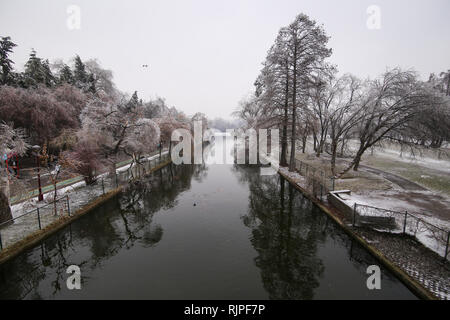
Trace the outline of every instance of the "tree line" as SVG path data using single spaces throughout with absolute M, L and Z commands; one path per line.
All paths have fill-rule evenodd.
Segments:
M 304 153 L 308 137 L 313 139 L 315 156 L 320 157 L 323 152 L 327 152 L 331 157 L 330 165 L 333 175 L 339 177 L 352 169 L 357 172 L 363 153 L 387 138 L 401 143 L 433 148 L 438 148 L 450 140 L 450 70 L 437 75 L 431 74 L 428 81 L 421 81 L 417 72 L 398 68 L 388 69 L 375 79 L 362 79 L 350 74 L 338 75 L 337 67 L 327 60 L 332 54 L 332 49 L 327 46 L 329 38 L 323 27 L 304 14 L 299 14 L 291 24 L 280 29 L 274 43 L 269 50 L 260 72 L 254 84 L 255 90 L 253 94 L 243 100 L 234 115 L 244 121 L 247 128 L 275 128 L 281 131 L 281 150 L 280 165 L 288 166 L 292 172 L 295 167 L 295 150 L 299 147 Z M 344 150 L 350 139 L 355 139 L 359 142 L 347 167 L 340 172 L 336 172 L 336 159 Z M 290 147 L 290 158 L 286 158 Z
M 53 64 L 39 56 L 33 48 L 22 72 L 16 71 L 11 56 L 16 45 L 9 37 L 0 37 L 0 156 L 13 153 L 19 156 L 31 156 L 32 146 L 37 145 L 41 146 L 39 157 L 44 167 L 50 168 L 49 163 L 52 159 L 57 168 L 73 173 L 83 175 L 87 184 L 94 183 L 98 172 L 104 169 L 114 171 L 116 162 L 131 157 L 134 164 L 141 165 L 140 159 L 145 155 L 166 146 L 171 147 L 170 141 L 172 131 L 177 128 L 191 129 L 193 120 L 202 119 L 206 122 L 206 117 L 199 113 L 191 117 L 173 107 L 169 107 L 163 98 L 159 98 L 143 101 L 136 91 L 131 95 L 118 90 L 114 84 L 112 71 L 102 68 L 97 60 L 83 61 L 77 54 L 70 64 L 57 59 Z M 3 168 L 0 175 L 1 180 L 0 194 L 5 198 L 11 177 L 7 178 Z M 54 180 L 56 189 L 57 174 Z

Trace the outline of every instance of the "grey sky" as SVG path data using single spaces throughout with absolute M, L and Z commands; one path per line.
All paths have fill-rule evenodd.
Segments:
M 337 64 L 341 73 L 349 72 L 362 77 L 379 75 L 388 66 L 415 68 L 425 79 L 431 71 L 436 73 L 450 69 L 450 0 L 412 1 L 318 0 L 310 1 L 292 0 L 248 1 L 220 0 L 185 1 L 92 0 L 88 1 L 42 0 L 0 0 L 0 36 L 10 36 L 17 45 L 13 57 L 17 69 L 22 69 L 32 47 L 36 49 L 40 57 L 54 59 L 61 58 L 67 61 L 78 53 L 82 59 L 98 58 L 103 67 L 113 70 L 115 81 L 119 89 L 129 92 L 136 90 L 144 100 L 158 95 L 166 98 L 169 105 L 173 105 L 189 114 L 199 111 L 213 117 L 218 116 L 229 117 L 240 99 L 251 91 L 267 51 L 273 42 L 280 27 L 288 24 L 302 11 L 324 26 L 331 39 L 329 45 L 334 51 L 331 62 Z M 81 30 L 71 30 L 66 26 L 67 8 L 72 3 L 81 8 Z M 371 30 L 365 25 L 368 17 L 366 10 L 369 5 L 378 5 L 381 10 L 381 30 Z M 142 68 L 142 64 L 148 64 L 150 68 Z

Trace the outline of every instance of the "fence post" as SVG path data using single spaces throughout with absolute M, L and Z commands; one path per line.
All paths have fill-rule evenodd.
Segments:
M 446 250 L 445 248 L 444 260 L 446 260 L 448 255 L 448 251 L 450 238 L 450 232 L 449 230 L 447 237 Z
M 39 228 L 41 231 L 42 227 L 41 229 L 41 223 L 40 216 L 39 207 L 37 207 L 37 211 L 38 221 Z
M 2 238 L 1 237 L 1 231 L 0 233 L 0 251 L 3 250 Z
M 332 191 L 335 191 L 335 178 L 333 177 L 331 177 L 332 183 Z
M 403 234 L 406 234 L 406 229 L 407 215 L 408 214 L 406 210 L 405 212 L 404 223 L 403 230 Z
M 104 184 L 104 180 L 102 176 L 102 186 L 103 196 L 105 193 Z
M 115 171 L 115 181 L 116 189 L 118 186 L 117 173 L 117 171 Z
M 70 202 L 69 197 L 70 196 L 66 195 L 66 200 L 68 212 L 69 217 L 71 215 L 70 210 Z
M 356 211 L 357 203 L 354 203 L 353 214 L 353 222 L 352 224 L 354 228 L 356 221 Z

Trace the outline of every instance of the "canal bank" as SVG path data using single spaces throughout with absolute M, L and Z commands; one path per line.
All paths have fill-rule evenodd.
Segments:
M 171 163 L 170 157 L 167 161 L 157 164 L 149 169 L 143 176 L 140 175 L 130 180 L 128 174 L 126 179 L 119 185 L 117 175 L 115 179 L 116 184 L 112 189 L 90 201 L 70 214 L 60 216 L 54 221 L 50 223 L 43 228 L 32 233 L 4 249 L 0 251 L 0 265 L 17 256 L 29 249 L 34 247 L 63 228 L 69 225 L 81 217 L 91 212 L 122 192 L 127 184 L 147 176 Z M 104 185 L 102 185 L 103 189 L 104 191 Z
M 361 245 L 377 259 L 381 263 L 400 279 L 409 289 L 421 299 L 432 300 L 436 300 L 435 296 L 418 282 L 397 266 L 391 261 L 381 252 L 352 230 L 342 221 L 343 213 L 339 212 L 339 210 L 326 204 L 312 195 L 298 184 L 290 175 L 286 174 L 282 169 L 277 172 L 284 177 L 292 185 L 323 211 L 325 213 L 339 226 L 350 236 Z
M 67 225 L 28 250 L 0 265 L 0 298 L 5 299 L 275 299 L 415 299 L 413 293 L 386 268 L 381 265 L 382 290 L 368 290 L 366 268 L 378 262 L 359 243 L 355 241 L 297 189 L 280 175 L 263 176 L 257 166 L 203 164 L 199 165 L 169 165 L 134 184 L 85 215 Z M 66 270 L 69 265 L 77 265 L 81 268 L 82 290 L 66 290 Z

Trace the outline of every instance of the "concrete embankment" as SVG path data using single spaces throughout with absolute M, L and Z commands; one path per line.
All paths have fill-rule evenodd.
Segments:
M 345 217 L 345 213 L 339 211 L 339 209 L 331 207 L 312 195 L 299 185 L 290 177 L 280 170 L 277 172 L 282 176 L 298 190 L 303 194 L 325 213 L 350 236 L 350 237 L 361 245 L 385 267 L 391 272 L 403 283 L 417 296 L 422 299 L 431 300 L 436 300 L 436 298 L 430 291 L 425 288 L 418 282 L 397 266 L 391 261 L 381 252 L 376 248 L 370 244 L 357 234 L 350 229 L 343 221 L 343 217 Z
M 39 230 L 29 235 L 21 240 L 6 248 L 0 252 L 0 264 L 1 264 L 17 256 L 27 250 L 37 245 L 47 238 L 81 217 L 91 212 L 95 209 L 122 192 L 126 185 L 121 185 L 116 188 L 109 191 L 97 198 L 93 200 L 73 213 L 69 216 L 64 216 L 50 224 L 41 230 Z M 150 170 L 147 174 L 148 175 L 166 166 L 172 162 L 169 160 L 156 166 Z

